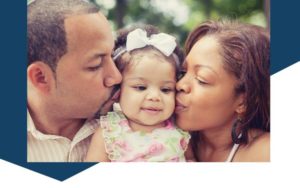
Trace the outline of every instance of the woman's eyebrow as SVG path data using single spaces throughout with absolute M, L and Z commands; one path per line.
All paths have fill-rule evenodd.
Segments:
M 196 69 L 203 68 L 207 68 L 208 69 L 212 72 L 218 76 L 220 75 L 213 69 L 209 66 L 200 64 L 198 64 L 193 67 Z

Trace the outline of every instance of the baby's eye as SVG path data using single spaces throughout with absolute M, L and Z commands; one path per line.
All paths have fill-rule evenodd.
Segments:
M 164 93 L 166 93 L 166 94 L 174 91 L 172 88 L 163 88 L 160 90 Z
M 133 86 L 133 88 L 139 91 L 143 91 L 147 89 L 146 86 Z

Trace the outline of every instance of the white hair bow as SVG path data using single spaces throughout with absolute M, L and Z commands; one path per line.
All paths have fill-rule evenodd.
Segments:
M 147 35 L 146 31 L 145 31 L 141 29 L 136 29 L 128 34 L 127 36 L 126 49 L 128 52 L 133 51 L 131 50 L 142 48 L 148 45 L 149 45 L 153 46 L 164 54 L 164 55 L 169 56 L 173 52 L 176 47 L 175 37 L 172 36 L 165 33 L 153 34 L 148 39 Z

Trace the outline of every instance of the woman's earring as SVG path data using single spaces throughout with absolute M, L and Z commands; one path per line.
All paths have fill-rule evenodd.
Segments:
M 234 123 L 232 127 L 231 136 L 234 143 L 237 144 L 241 143 L 243 135 L 243 128 L 242 119 L 238 117 Z

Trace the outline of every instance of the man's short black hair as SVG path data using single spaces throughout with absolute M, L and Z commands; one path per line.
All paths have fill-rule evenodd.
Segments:
M 27 6 L 27 43 L 28 47 L 27 51 L 28 55 L 28 66 L 32 63 L 36 61 L 41 61 L 49 65 L 53 72 L 55 72 L 58 60 L 67 52 L 67 45 L 66 32 L 64 26 L 64 20 L 68 17 L 74 15 L 86 14 L 99 12 L 99 7 L 94 4 L 88 2 L 83 0 L 35 0 Z

